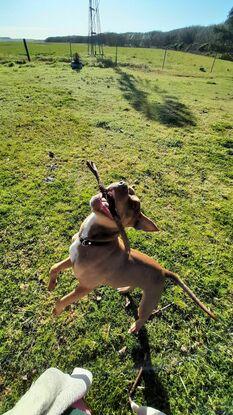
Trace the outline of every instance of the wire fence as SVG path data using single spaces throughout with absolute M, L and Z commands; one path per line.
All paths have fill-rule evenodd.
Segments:
M 151 71 L 156 70 L 172 71 L 177 72 L 184 71 L 188 73 L 204 73 L 221 72 L 223 66 L 222 62 L 228 65 L 228 71 L 233 69 L 233 62 L 218 60 L 218 55 L 210 56 L 201 55 L 167 49 L 144 48 L 124 47 L 113 47 L 105 46 L 103 57 L 99 56 L 93 57 L 88 56 L 88 44 L 69 43 L 35 42 L 30 41 L 26 43 L 21 40 L 16 42 L 0 42 L 0 63 L 4 64 L 19 63 L 36 62 L 36 61 L 48 63 L 61 62 L 70 62 L 74 53 L 79 53 L 84 63 L 93 66 L 112 66 L 117 65 L 132 68 Z

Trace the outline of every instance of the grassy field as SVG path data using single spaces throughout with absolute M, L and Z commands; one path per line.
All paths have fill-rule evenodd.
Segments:
M 231 357 L 232 287 L 232 193 L 229 187 L 232 183 L 233 127 L 233 63 L 217 60 L 214 72 L 210 74 L 212 58 L 169 51 L 165 71 L 160 71 L 163 54 L 162 50 L 119 49 L 120 65 L 116 68 L 101 68 L 89 62 L 83 45 L 76 45 L 87 64 L 80 73 L 73 72 L 68 63 L 59 61 L 70 56 L 66 44 L 30 45 L 33 61 L 22 65 L 21 44 L 0 44 L 1 166 L 1 316 L 1 344 L 0 348 L 2 400 L 0 414 L 8 410 L 46 368 L 54 366 L 69 373 L 76 366 L 84 366 L 94 373 L 94 382 L 87 399 L 96 415 L 130 415 L 127 393 L 134 380 L 141 361 L 142 347 L 149 352 L 150 362 L 135 397 L 136 401 L 161 409 L 168 415 L 232 415 Z M 169 284 L 162 298 L 161 307 L 173 303 L 167 310 L 146 325 L 139 337 L 126 333 L 133 319 L 133 305 L 125 310 L 125 298 L 110 288 L 102 287 L 55 319 L 51 313 L 55 301 L 76 286 L 71 271 L 63 274 L 54 293 L 50 295 L 47 290 L 49 267 L 67 256 L 71 238 L 89 212 L 89 199 L 96 191 L 96 182 L 84 165 L 87 158 L 97 163 L 104 182 L 108 183 L 123 178 L 135 187 L 145 213 L 156 221 L 162 231 L 157 234 L 147 234 L 133 230 L 128 231 L 132 246 L 152 256 L 165 266 L 178 273 L 204 302 L 218 315 L 218 321 L 211 321 L 178 289 Z M 133 293 L 133 301 L 138 304 L 140 292 Z M 105 55 L 114 57 L 114 49 L 108 48 Z M 126 345 L 125 355 L 118 353 Z M 35 59 L 38 53 L 43 61 Z M 200 67 L 206 68 L 207 72 L 200 71 Z

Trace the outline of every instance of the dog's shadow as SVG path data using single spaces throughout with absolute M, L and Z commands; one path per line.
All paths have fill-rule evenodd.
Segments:
M 145 389 L 144 390 L 144 397 L 145 401 L 143 404 L 160 410 L 166 413 L 166 415 L 171 415 L 170 407 L 167 393 L 160 381 L 159 377 L 154 368 L 151 361 L 151 355 L 149 341 L 147 331 L 144 326 L 138 333 L 138 348 L 133 351 L 132 355 L 136 368 L 143 366 L 142 378 L 144 382 Z M 126 297 L 127 297 L 130 302 L 129 310 L 131 310 L 136 320 L 138 317 L 137 306 L 134 301 L 131 295 L 127 293 Z

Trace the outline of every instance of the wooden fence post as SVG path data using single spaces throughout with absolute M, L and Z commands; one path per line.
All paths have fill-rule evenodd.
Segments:
M 72 61 L 72 47 L 71 42 L 69 42 L 70 52 L 70 58 Z
M 167 47 L 164 51 L 164 55 L 163 60 L 162 69 L 164 69 L 165 63 L 167 52 Z
M 213 60 L 211 68 L 210 73 L 212 73 L 214 66 L 217 56 L 217 53 L 216 53 Z
M 31 60 L 28 48 L 26 41 L 26 39 L 23 39 L 23 41 L 26 52 L 29 63 Z
M 118 44 L 116 43 L 115 58 L 115 64 L 117 67 L 118 59 Z

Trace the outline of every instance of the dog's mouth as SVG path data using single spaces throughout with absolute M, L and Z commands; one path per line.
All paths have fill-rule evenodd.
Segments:
M 99 194 L 93 197 L 92 198 L 90 203 L 92 208 L 94 211 L 102 213 L 103 215 L 107 217 L 111 220 L 115 220 L 114 219 L 110 211 L 109 204 L 105 197 L 101 194 Z M 114 196 L 114 192 L 110 191 L 112 192 L 108 192 L 113 198 Z
M 99 208 L 102 213 L 110 219 L 113 220 L 113 218 L 109 209 L 109 204 L 105 198 L 103 197 L 101 197 L 100 200 Z

